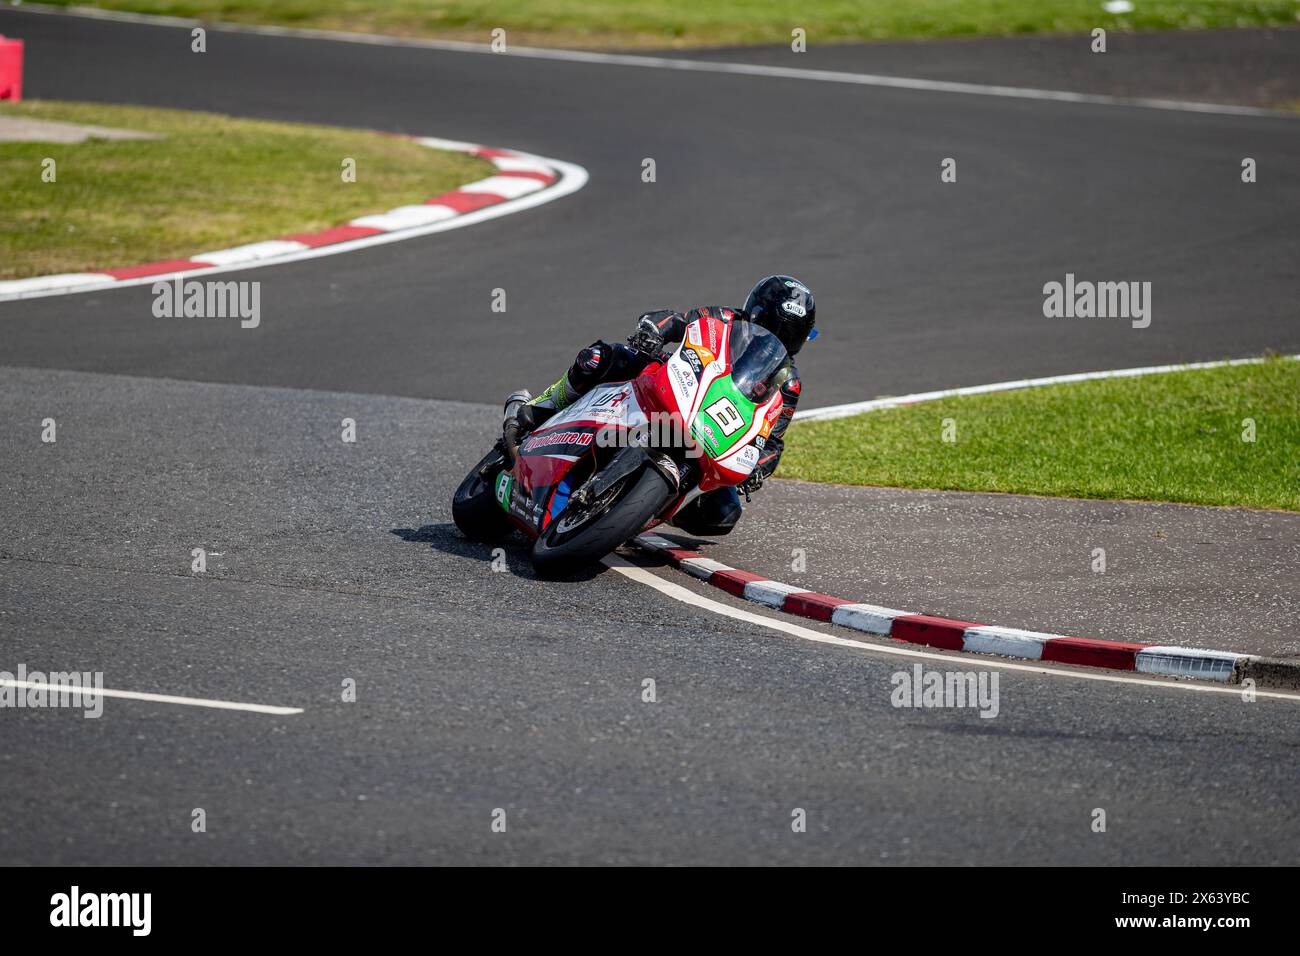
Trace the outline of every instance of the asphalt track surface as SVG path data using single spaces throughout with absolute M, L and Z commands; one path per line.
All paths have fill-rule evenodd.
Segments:
M 130 102 L 367 127 L 504 145 L 583 164 L 592 178 L 580 193 L 535 214 L 482 225 L 470 242 L 454 234 L 285 267 L 261 278 L 266 319 L 253 347 L 237 327 L 153 324 L 149 288 L 3 306 L 7 364 L 489 402 L 524 384 L 536 387 L 568 365 L 577 346 L 624 334 L 642 309 L 739 301 L 760 274 L 788 270 L 817 289 L 825 336 L 800 361 L 812 405 L 1058 373 L 1300 350 L 1293 265 L 1300 259 L 1299 121 L 1291 118 L 1215 116 L 877 89 L 754 77 L 688 73 L 213 32 L 205 54 L 191 54 L 187 31 L 4 11 L 0 29 L 28 40 L 28 96 Z M 1082 278 L 1152 281 L 1153 324 L 1138 331 L 1122 320 L 1049 320 L 1042 317 L 1042 286 L 1071 272 Z M 1241 157 L 1257 159 L 1259 183 L 1240 183 Z M 940 183 L 940 160 L 958 159 L 958 184 Z M 641 183 L 642 159 L 655 158 L 657 182 Z M 507 290 L 507 313 L 489 311 L 496 288 Z
M 532 579 L 521 544 L 507 548 L 505 572 L 451 528 L 446 499 L 493 429 L 498 394 L 552 377 L 582 342 L 619 335 L 640 308 L 738 298 L 754 274 L 788 268 L 818 287 L 828 333 L 801 363 L 813 403 L 1086 369 L 1296 349 L 1296 121 L 1014 101 L 210 33 L 208 55 L 190 55 L 184 31 L 3 12 L 0 31 L 28 39 L 29 96 L 137 102 L 396 130 L 507 145 L 582 163 L 593 175 L 584 191 L 550 206 L 450 234 L 247 274 L 263 282 L 263 327 L 155 321 L 147 287 L 0 305 L 3 482 L 0 626 L 6 666 L 104 670 L 106 687 L 303 707 L 288 718 L 111 700 L 99 721 L 70 710 L 6 710 L 0 833 L 9 862 L 1290 863 L 1300 834 L 1295 782 L 1300 703 L 1002 670 L 1000 714 L 892 708 L 890 677 L 910 660 L 798 641 L 675 601 L 609 570 L 558 585 Z M 1153 326 L 1044 321 L 1039 288 L 1066 273 L 1154 281 Z M 802 496 L 786 483 L 762 506 L 789 523 Z M 959 188 L 938 186 L 938 158 L 960 156 Z M 1236 179 L 1242 154 L 1270 172 L 1249 188 Z M 842 536 L 824 546 L 862 564 L 871 555 Z M 212 552 L 206 575 L 190 575 L 190 548 Z M 658 157 L 658 183 L 639 182 L 642 157 Z M 38 442 L 43 417 L 60 421 L 57 444 Z M 488 312 L 495 287 L 508 289 L 508 313 Z M 339 441 L 341 418 L 357 420 L 358 442 Z M 808 810 L 808 833 L 791 833 L 793 808 Z M 949 669 L 990 670 L 994 663 L 956 658 Z M 507 834 L 489 829 L 495 807 L 508 811 Z M 207 812 L 208 833 L 190 831 L 196 807 Z M 1106 834 L 1089 828 L 1096 807 L 1108 813 Z M 658 703 L 641 701 L 644 679 L 656 680 Z M 357 681 L 357 702 L 339 700 L 346 678 Z M 771 130 L 761 149 L 745 147 L 756 128 Z
M 1300 100 L 1300 73 L 1293 66 L 1300 53 L 1300 28 L 1265 30 L 1160 31 L 1137 33 L 1110 33 L 1106 55 L 1093 54 L 1090 37 L 1080 35 L 993 37 L 931 41 L 902 41 L 859 44 L 821 44 L 814 42 L 794 62 L 788 49 L 763 46 L 671 51 L 670 55 L 687 58 L 779 66 L 797 65 L 818 70 L 843 70 L 893 76 L 1053 90 L 1132 98 L 1148 97 L 1277 108 Z

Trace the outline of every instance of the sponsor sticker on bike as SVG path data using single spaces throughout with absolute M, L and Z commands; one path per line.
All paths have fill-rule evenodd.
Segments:
M 697 384 L 690 372 L 689 368 L 682 364 L 675 364 L 670 367 L 671 374 L 674 376 L 676 389 L 679 395 L 683 400 L 688 402 Z
M 528 438 L 520 447 L 521 452 L 532 454 L 543 448 L 576 446 L 580 448 L 585 448 L 591 444 L 595 434 L 589 430 L 568 430 L 539 435 Z

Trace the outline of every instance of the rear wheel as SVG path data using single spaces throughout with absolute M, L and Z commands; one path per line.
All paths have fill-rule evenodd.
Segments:
M 482 459 L 462 482 L 453 495 L 452 513 L 455 524 L 469 539 L 487 542 L 498 540 L 509 534 L 514 526 L 495 498 L 495 481 L 504 468 L 505 460 L 499 449 L 495 449 Z
M 649 467 L 618 482 L 598 499 L 581 508 L 571 505 L 550 522 L 534 544 L 532 558 L 535 570 L 541 577 L 560 577 L 571 573 L 607 555 L 639 531 L 668 502 L 671 492 L 669 484 L 656 468 Z

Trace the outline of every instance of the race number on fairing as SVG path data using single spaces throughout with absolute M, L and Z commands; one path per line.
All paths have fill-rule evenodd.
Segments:
M 744 427 L 744 420 L 728 397 L 724 397 L 705 408 L 705 412 L 711 416 L 723 431 L 724 435 L 729 436 Z

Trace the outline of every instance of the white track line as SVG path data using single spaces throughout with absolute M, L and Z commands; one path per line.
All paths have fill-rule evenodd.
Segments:
M 30 12 L 184 28 L 199 26 L 214 31 L 319 40 L 582 63 L 793 79 L 930 92 L 966 94 L 1081 104 L 1131 107 L 1238 116 L 1260 116 L 1295 120 L 1293 114 L 1262 108 L 1148 98 L 1131 98 L 1007 86 L 764 65 L 692 60 L 635 54 L 603 53 L 563 49 L 507 46 L 504 52 L 496 52 L 486 43 L 396 37 L 354 32 L 208 22 L 189 18 L 124 13 L 86 8 L 64 8 L 25 3 L 20 9 Z
M 835 419 L 873 411 L 952 397 L 957 397 L 1102 379 L 1132 377 L 1194 370 L 1264 363 L 1267 359 L 1255 357 L 1240 359 L 1076 373 L 933 391 L 797 411 L 794 418 L 799 421 Z M 1285 358 L 1300 359 L 1300 355 L 1292 355 Z
M 919 650 L 910 647 L 871 643 L 841 637 L 782 620 L 731 607 L 700 595 L 680 585 L 664 580 L 647 569 L 636 565 L 617 555 L 610 555 L 602 562 L 613 570 L 685 604 L 751 624 L 782 632 L 788 635 L 817 643 L 853 648 L 877 654 L 939 661 L 967 669 L 985 668 L 1020 671 L 1051 677 L 1126 684 L 1197 693 L 1225 694 L 1241 698 L 1241 688 L 1129 677 L 1022 664 L 1000 660 L 980 660 Z M 1300 701 L 1300 695 L 1276 691 L 1255 690 L 1256 697 Z
M 303 709 L 297 708 L 218 700 L 107 689 L 79 688 L 36 682 L 0 678 L 0 686 L 51 691 L 84 697 L 97 696 L 217 709 L 241 711 L 274 715 L 291 715 L 303 713 Z

